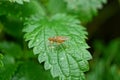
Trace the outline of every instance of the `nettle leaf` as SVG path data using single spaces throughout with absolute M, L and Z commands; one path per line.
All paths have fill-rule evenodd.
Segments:
M 33 48 L 34 55 L 35 54 L 39 54 L 38 59 L 40 63 L 44 62 L 44 66 L 45 70 L 51 69 L 50 70 L 50 71 L 53 77 L 59 77 L 59 80 L 84 80 L 85 78 L 84 73 L 86 70 L 87 72 L 89 68 L 87 60 L 89 60 L 92 58 L 90 54 L 86 49 L 89 48 L 85 41 L 87 33 L 85 30 L 87 30 L 82 26 L 80 25 L 80 21 L 71 16 L 68 16 L 64 14 L 57 14 L 49 18 L 42 17 L 38 16 L 34 16 L 28 19 L 25 24 L 25 28 L 22 30 L 27 33 L 25 35 L 25 40 L 30 42 L 28 44 L 29 48 Z M 52 42 L 47 39 L 49 39 L 56 36 L 63 36 L 67 38 L 67 40 L 61 43 L 60 43 L 53 41 L 53 43 L 50 43 Z
M 73 13 L 78 14 L 81 21 L 82 20 L 84 22 L 90 21 L 94 15 L 97 15 L 98 9 L 102 9 L 103 5 L 104 2 L 104 4 L 108 1 L 106 0 L 64 0 L 67 4 L 67 8 Z
M 23 2 L 30 2 L 30 0 L 8 0 L 11 2 L 15 2 L 19 4 L 23 4 Z

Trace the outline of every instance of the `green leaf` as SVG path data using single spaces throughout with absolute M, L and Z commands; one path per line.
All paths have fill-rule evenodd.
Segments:
M 47 7 L 47 8 L 49 12 L 49 13 L 53 14 L 65 12 L 67 11 L 66 7 L 66 3 L 62 0 L 48 0 Z M 54 5 L 57 4 L 57 6 Z M 59 3 L 59 4 L 58 5 L 58 3 Z
M 110 67 L 109 74 L 111 75 L 108 75 L 108 77 L 109 80 L 119 80 L 120 79 L 120 75 L 119 70 L 120 69 L 119 66 L 115 65 L 113 65 Z M 113 77 L 111 79 L 109 76 Z
M 102 60 L 98 60 L 100 61 L 96 60 L 94 63 L 92 69 L 93 67 L 92 72 L 91 70 L 89 74 L 87 74 L 87 80 L 104 80 L 103 75 L 104 77 L 104 73 L 108 74 L 106 73 L 108 72 L 104 72 L 106 71 L 105 68 L 105 62 Z M 105 79 L 108 80 L 110 79 Z M 106 76 L 106 75 L 105 74 L 105 76 Z
M 86 49 L 89 48 L 85 41 L 87 33 L 85 28 L 84 27 L 80 25 L 80 21 L 71 16 L 68 16 L 64 14 L 57 14 L 53 16 L 52 16 L 49 18 L 39 16 L 33 16 L 27 20 L 25 24 L 25 28 L 22 30 L 27 33 L 25 35 L 25 40 L 30 42 L 28 44 L 29 48 L 33 48 L 34 55 L 35 54 L 39 54 L 39 55 L 38 59 L 40 63 L 44 62 L 44 66 L 45 70 L 51 69 L 50 70 L 50 71 L 53 77 L 59 77 L 59 80 L 83 80 L 85 79 L 84 72 L 89 70 L 87 69 L 89 69 L 87 60 L 89 60 L 92 58 L 90 54 Z M 56 36 L 63 36 L 69 39 L 62 43 L 61 44 L 56 42 L 52 43 L 50 43 L 50 41 L 48 39 Z
M 18 22 L 18 20 L 16 21 L 17 20 L 13 20 L 9 19 L 11 20 L 3 20 L 2 22 L 3 24 L 1 25 L 5 25 L 3 27 L 3 33 L 7 33 L 6 34 L 11 36 L 17 39 L 21 40 L 22 36 L 22 32 L 23 24 L 22 22 Z
M 42 9 L 41 4 L 40 4 L 35 0 L 33 0 L 28 3 L 24 3 L 24 5 L 21 5 L 17 4 L 4 1 L 0 2 L 0 15 L 3 15 L 15 17 L 15 19 L 21 20 L 22 19 L 26 17 L 28 17 L 34 14 L 39 13 L 40 15 L 44 15 L 45 14 L 43 8 Z
M 96 41 L 94 45 L 96 45 L 94 47 L 96 51 L 94 51 L 101 54 L 98 54 L 104 56 L 102 57 L 106 62 L 107 64 L 105 65 L 109 65 L 114 62 L 115 64 L 119 64 L 120 60 L 119 56 L 120 58 L 120 53 L 119 55 L 120 51 L 120 38 L 119 38 L 112 40 L 108 43 L 110 44 L 104 45 L 106 44 L 101 41 Z M 108 55 L 109 55 L 109 56 L 108 57 Z
M 12 80 L 53 80 L 53 79 L 49 72 L 48 71 L 44 71 L 43 67 L 41 66 L 43 65 L 40 65 L 32 61 L 25 61 L 27 62 L 23 62 L 19 67 L 17 70 L 16 74 L 12 77 Z
M 15 2 L 19 4 L 23 4 L 23 2 L 30 2 L 30 0 L 8 0 L 11 2 Z
M 4 65 L 4 67 L 0 68 L 0 80 L 11 80 L 11 79 L 15 72 L 17 68 L 17 64 L 15 64 L 15 60 L 12 56 L 8 55 L 4 55 L 3 61 Z
M 91 70 L 87 75 L 87 80 L 119 80 L 120 79 L 120 75 L 119 70 L 120 69 L 118 65 L 114 64 L 109 65 L 111 66 L 106 66 L 107 62 L 106 64 L 106 61 L 101 58 L 102 59 L 97 60 L 96 59 L 92 65 L 93 66 Z
M 3 56 L 0 52 L 0 68 L 3 67 L 3 61 L 2 63 Z
M 69 10 L 71 10 L 69 11 L 78 15 L 81 21 L 86 22 L 90 21 L 94 15 L 97 15 L 98 9 L 102 9 L 103 5 L 102 7 L 102 4 L 107 2 L 107 0 L 64 0 L 67 4 L 68 11 Z
M 22 57 L 22 53 L 23 53 L 21 48 L 20 45 L 16 44 L 12 42 L 0 42 L 0 51 L 5 54 L 9 55 L 15 58 L 17 58 L 17 59 Z
M 98 10 L 103 8 L 103 4 L 107 3 L 107 0 L 48 0 L 47 7 L 48 11 L 53 14 L 58 13 L 68 13 L 72 15 L 77 15 L 80 20 L 84 23 L 85 23 L 92 20 L 93 16 L 96 16 L 98 12 Z M 57 4 L 57 6 L 54 5 Z

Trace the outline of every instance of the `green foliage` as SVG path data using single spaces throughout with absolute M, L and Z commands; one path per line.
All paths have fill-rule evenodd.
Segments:
M 17 65 L 15 65 L 15 60 L 12 56 L 8 55 L 5 55 L 3 59 L 4 67 L 0 68 L 0 79 L 3 80 L 10 80 L 15 72 L 17 67 Z
M 28 61 L 30 62 L 26 61 L 22 62 L 23 61 L 15 61 L 15 58 L 9 55 L 5 55 L 4 60 L 3 58 L 4 66 L 5 67 L 0 68 L 0 79 L 3 80 L 24 80 L 22 79 L 27 80 L 42 80 L 40 79 L 44 80 L 42 79 L 49 80 L 53 80 L 53 79 L 48 71 L 44 71 L 43 67 L 41 66 L 43 65 L 40 65 L 32 61 Z
M 4 18 L 2 21 L 3 25 L 2 23 L 3 27 L 1 30 L 2 31 L 11 36 L 16 38 L 17 40 L 18 38 L 21 39 L 22 35 L 22 31 L 23 25 L 22 27 L 22 22 L 19 22 L 15 20 L 16 19 L 6 21 Z
M 72 15 L 77 15 L 80 20 L 85 23 L 92 20 L 93 16 L 97 15 L 98 11 L 98 9 L 102 9 L 103 5 L 103 4 L 107 3 L 107 0 L 49 0 L 48 5 L 47 5 L 50 12 L 53 13 L 62 13 L 66 12 L 71 14 Z M 55 6 L 54 8 L 54 4 L 57 4 L 56 8 Z
M 1 52 L 8 55 L 12 55 L 12 57 L 16 58 L 20 58 L 22 55 L 22 51 L 21 47 L 17 44 L 10 42 L 0 42 L 0 48 Z M 17 53 L 19 54 L 16 54 Z
M 82 23 L 86 22 L 91 21 L 93 16 L 97 15 L 98 11 L 98 9 L 102 8 L 103 3 L 106 3 L 106 0 L 9 0 L 3 1 L 5 0 L 1 1 L 0 2 L 0 41 L 1 39 L 0 46 L 0 52 L 3 53 L 4 58 L 2 59 L 0 56 L 0 65 L 4 64 L 4 65 L 0 70 L 0 80 L 54 80 L 52 79 L 61 80 L 85 80 L 85 77 L 84 72 L 88 71 L 89 70 L 89 66 L 88 62 L 92 57 L 87 49 L 89 48 L 85 40 L 86 39 L 88 34 L 85 27 L 82 26 Z M 66 40 L 61 43 L 55 41 L 54 40 L 52 44 L 51 41 L 48 39 L 57 36 L 62 36 L 66 38 Z M 30 49 L 28 51 L 26 44 L 22 39 L 24 31 L 25 33 L 24 37 L 26 42 L 27 40 L 28 42 L 28 47 L 33 48 L 33 52 L 32 53 Z M 111 69 L 113 72 L 119 68 L 113 66 Z M 35 60 L 38 56 L 38 60 L 40 64 Z M 44 69 L 46 70 L 50 70 L 50 72 L 48 71 L 44 71 Z M 9 42 L 9 41 L 13 41 L 14 42 Z M 43 65 L 44 63 L 44 67 L 43 69 Z M 23 32 L 22 31 L 23 28 Z
M 93 66 L 95 67 L 93 67 L 91 72 L 87 75 L 87 80 L 95 80 L 93 79 L 98 80 L 119 80 L 120 78 L 120 72 L 119 67 L 115 64 L 112 65 L 108 67 L 107 65 L 106 67 L 106 62 L 103 60 L 99 60 L 98 62 L 97 60 Z
M 87 76 L 87 80 L 94 80 L 92 79 L 99 80 L 119 80 L 120 78 L 120 67 L 119 69 L 120 63 L 119 64 L 120 60 L 120 53 L 119 55 L 120 51 L 120 39 L 117 39 L 113 40 L 108 44 L 107 45 L 104 43 L 100 41 L 96 41 L 94 45 L 96 46 L 94 47 L 96 51 L 94 52 L 98 55 L 95 55 L 96 60 L 95 58 L 94 63 L 92 66 L 92 70 Z M 98 56 L 103 56 L 102 58 L 98 58 Z
M 33 46 L 33 50 L 34 54 L 39 54 L 39 55 L 38 59 L 40 63 L 45 61 L 45 65 L 44 66 L 47 71 L 49 68 L 53 77 L 59 77 L 60 80 L 62 79 L 63 80 L 67 79 L 71 80 L 76 79 L 80 79 L 84 80 L 84 76 L 83 72 L 88 71 L 88 64 L 87 60 L 91 59 L 91 55 L 89 53 L 86 49 L 89 48 L 85 41 L 87 32 L 86 32 L 84 27 L 81 26 L 79 20 L 75 19 L 74 17 L 65 15 L 66 14 L 56 14 L 48 19 L 44 17 L 34 16 L 30 18 L 29 18 L 25 24 L 26 26 L 23 30 L 25 33 L 26 31 L 25 37 L 26 41 L 29 41 L 28 46 L 29 44 L 29 48 L 32 48 Z M 53 37 L 56 36 L 64 36 L 70 39 L 67 41 L 60 45 L 56 43 L 52 44 L 49 42 L 48 38 Z
M 6 15 L 11 17 L 11 15 L 13 19 L 14 18 L 18 20 L 22 20 L 23 18 L 28 17 L 34 14 L 38 13 L 42 15 L 44 15 L 44 13 L 43 9 L 37 1 L 31 0 L 33 1 L 31 1 L 28 3 L 24 3 L 24 5 L 20 5 L 15 3 L 12 3 L 5 1 L 0 2 L 0 7 L 1 5 L 0 10 L 0 15 Z
M 44 71 L 43 67 L 41 66 L 43 65 L 40 65 L 32 61 L 27 62 L 27 61 L 23 63 L 19 66 L 19 67 L 17 71 L 13 77 L 12 80 L 53 80 L 53 79 L 49 72 L 48 71 Z
M 48 71 L 44 71 L 43 67 L 37 63 L 32 61 L 33 60 L 26 60 L 32 57 L 29 56 L 29 58 L 27 58 L 29 54 L 30 56 L 30 52 L 27 53 L 27 51 L 22 50 L 19 45 L 14 43 L 8 42 L 1 42 L 0 45 L 0 52 L 1 50 L 3 54 L 4 52 L 4 58 L 2 60 L 4 64 L 4 66 L 0 68 L 0 80 L 19 80 L 23 79 L 28 80 L 39 80 L 37 79 L 53 80 L 53 79 Z M 0 56 L 0 60 L 1 62 L 1 57 L 3 56 Z
M 31 0 L 8 0 L 11 2 L 17 2 L 19 4 L 23 4 L 23 2 L 29 2 Z
M 48 12 L 52 14 L 61 13 L 66 13 L 67 12 L 66 3 L 65 4 L 64 0 L 48 0 L 46 7 L 47 7 Z M 54 4 L 57 4 L 57 6 L 54 6 Z M 59 3 L 59 4 L 58 5 L 58 3 Z
M 3 61 L 4 65 L 5 66 L 1 68 L 0 71 L 0 79 L 3 80 L 11 80 L 12 76 L 14 75 L 18 65 L 16 62 L 15 57 L 16 59 L 20 58 L 21 52 L 22 54 L 20 46 L 16 44 L 8 42 L 1 42 L 0 45 L 0 50 L 3 54 L 4 52 L 4 57 L 2 61 Z
M 102 3 L 106 3 L 108 1 L 106 0 L 64 0 L 67 4 L 67 6 L 68 10 L 69 10 L 74 13 L 78 15 L 79 15 L 80 20 L 84 22 L 91 21 L 92 17 L 95 15 L 97 15 L 98 9 L 102 9 L 103 5 L 102 7 Z
M 3 61 L 2 63 L 3 56 L 4 55 L 0 54 L 0 68 L 3 67 Z
M 107 45 L 106 45 L 103 43 L 99 41 L 98 40 L 95 44 L 95 50 L 100 53 L 98 54 L 104 56 L 103 58 L 109 66 L 112 62 L 114 62 L 119 65 L 120 65 L 119 63 L 120 59 L 119 60 L 120 54 L 119 55 L 120 51 L 119 48 L 120 50 L 120 39 L 119 38 L 114 40 L 113 40 Z M 101 47 L 100 48 L 100 46 L 101 46 Z M 103 53 L 103 54 L 102 55 L 102 53 Z M 109 55 L 109 56 L 108 57 L 108 55 Z

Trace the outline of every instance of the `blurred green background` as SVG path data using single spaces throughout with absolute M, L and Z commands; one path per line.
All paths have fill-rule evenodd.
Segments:
M 87 24 L 87 28 L 89 33 L 89 37 L 88 44 L 91 46 L 90 51 L 93 56 L 93 60 L 90 61 L 90 70 L 91 71 L 87 72 L 87 80 L 120 80 L 120 5 L 117 0 L 108 0 L 108 2 L 104 7 L 101 11 L 100 9 L 98 16 L 94 17 L 93 21 Z

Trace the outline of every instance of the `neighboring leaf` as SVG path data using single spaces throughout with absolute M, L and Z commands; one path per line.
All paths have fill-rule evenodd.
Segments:
M 17 66 L 15 63 L 15 60 L 12 56 L 8 55 L 4 55 L 3 61 L 4 65 L 4 67 L 0 68 L 0 80 L 11 80 L 11 79 L 14 74 L 16 70 Z
M 105 63 L 107 62 L 102 59 L 98 59 L 100 60 L 95 60 L 93 65 L 91 66 L 93 66 L 91 70 L 87 75 L 87 80 L 119 80 L 120 78 L 120 70 L 119 72 L 120 68 L 117 66 L 119 65 L 113 64 L 109 65 L 111 66 L 106 66 L 107 63 Z
M 45 14 L 43 9 L 40 4 L 36 1 L 32 1 L 29 3 L 25 3 L 24 5 L 20 5 L 18 4 L 12 3 L 5 1 L 1 1 L 0 4 L 0 14 L 1 18 L 0 16 L 0 21 L 3 26 L 3 31 L 7 34 L 11 36 L 20 40 L 22 35 L 23 22 L 22 22 L 25 18 L 30 16 L 31 15 L 38 13 L 41 15 L 44 15 Z
M 67 4 L 67 8 L 69 9 L 71 13 L 74 13 L 78 15 L 81 21 L 82 19 L 83 22 L 87 22 L 91 20 L 94 15 L 97 15 L 98 9 L 101 9 L 103 7 L 102 4 L 107 2 L 107 0 L 64 0 Z
M 50 71 L 53 77 L 59 77 L 59 80 L 83 80 L 85 79 L 84 72 L 89 70 L 87 69 L 89 69 L 87 60 L 89 60 L 92 58 L 90 54 L 86 49 L 89 48 L 85 41 L 87 33 L 85 28 L 81 26 L 79 20 L 78 20 L 71 16 L 68 16 L 64 14 L 57 14 L 49 18 L 42 17 L 38 15 L 39 16 L 33 16 L 27 20 L 25 24 L 25 28 L 22 30 L 27 33 L 25 35 L 25 40 L 30 42 L 28 44 L 29 48 L 33 48 L 34 55 L 35 54 L 39 54 L 39 55 L 38 59 L 40 63 L 45 62 L 44 66 L 46 70 L 50 69 Z M 48 38 L 53 37 L 55 36 L 63 36 L 69 39 L 65 41 L 65 42 L 61 44 L 55 43 L 51 44 Z
M 67 11 L 65 2 L 62 0 L 48 0 L 47 7 L 47 8 L 49 12 L 49 13 L 53 14 L 65 12 Z M 57 6 L 54 5 L 57 4 Z M 58 5 L 58 3 L 59 3 L 59 4 Z
M 120 79 L 120 69 L 119 66 L 116 65 L 113 65 L 110 67 L 109 73 L 110 75 L 108 75 L 108 77 L 107 77 L 109 80 L 119 80 Z M 111 77 L 110 77 L 111 76 Z
M 0 52 L 0 68 L 3 67 L 3 61 L 2 63 L 3 56 Z
M 28 3 L 24 3 L 24 5 L 15 4 L 15 3 L 6 2 L 4 1 L 0 2 L 0 15 L 5 15 L 14 17 L 18 17 L 18 20 L 20 20 L 26 17 L 28 17 L 34 14 L 39 13 L 40 15 L 44 15 L 45 14 L 43 9 L 39 3 L 35 0 L 33 0 Z
M 107 0 L 48 0 L 47 8 L 49 12 L 53 14 L 58 13 L 69 13 L 73 15 L 77 15 L 80 20 L 84 23 L 85 23 L 92 20 L 93 16 L 97 15 L 98 11 L 98 10 L 103 8 L 103 4 L 107 3 Z M 57 4 L 57 6 L 56 7 L 53 5 Z
M 37 64 L 36 62 L 30 61 L 29 62 L 24 60 L 22 59 L 24 58 L 20 58 L 23 60 L 17 59 L 16 61 L 15 58 L 11 55 L 7 55 L 9 54 L 5 55 L 4 56 L 4 57 L 2 61 L 4 62 L 4 66 L 5 67 L 0 67 L 0 80 L 24 80 L 22 79 L 27 80 L 45 80 L 43 79 L 48 80 L 53 80 L 53 79 L 49 72 L 47 71 L 42 71 L 44 70 L 42 66 L 42 65 Z M 1 57 L 2 57 L 0 53 L 0 60 L 1 62 Z M 13 51 L 9 52 L 9 53 L 13 53 L 11 52 Z M 0 65 L 1 66 L 1 63 Z
M 103 71 L 105 71 L 105 62 L 102 60 L 97 61 L 97 59 L 94 63 L 92 69 L 93 67 L 92 71 L 90 71 L 87 75 L 87 80 L 104 80 L 103 77 L 105 72 L 105 76 L 106 76 L 106 72 Z
M 119 65 L 120 57 L 119 59 L 120 55 L 119 52 L 120 54 L 120 39 L 115 39 L 111 41 L 106 47 L 105 49 L 104 47 L 103 56 L 104 54 L 104 58 L 109 64 L 113 63 L 113 60 L 116 64 L 116 61 Z M 108 55 L 109 55 L 109 56 L 108 57 Z
M 21 58 L 22 54 L 22 50 L 20 46 L 21 45 L 16 44 L 12 42 L 0 42 L 0 51 L 5 54 L 10 55 L 15 58 Z
M 93 62 L 90 63 L 92 63 L 91 66 L 92 64 L 91 68 L 92 68 L 90 72 L 88 72 L 87 76 L 87 80 L 95 80 L 93 79 L 98 80 L 119 80 L 120 78 L 120 67 L 119 69 L 120 63 L 120 53 L 119 55 L 120 51 L 120 38 L 119 38 L 112 40 L 108 43 L 107 44 L 102 42 L 103 41 L 95 41 L 94 46 L 95 52 L 94 57 L 95 57 Z
M 97 52 L 101 54 L 99 55 L 102 55 L 104 60 L 108 63 L 106 64 L 110 64 L 114 62 L 115 64 L 119 64 L 120 60 L 119 56 L 120 58 L 120 53 L 119 55 L 120 51 L 120 38 L 116 38 L 118 39 L 115 39 L 111 41 L 110 42 L 108 45 L 106 45 L 102 42 L 100 41 L 96 41 L 94 45 L 96 45 L 94 47 L 96 51 Z M 109 55 L 109 56 L 108 57 L 108 55 Z
M 19 4 L 23 4 L 23 2 L 30 2 L 30 0 L 8 0 L 11 2 L 17 2 Z
M 22 33 L 23 23 L 21 22 L 19 22 L 15 20 L 7 20 L 9 21 L 5 20 L 5 22 L 3 19 L 2 23 L 4 23 L 1 25 L 5 25 L 3 27 L 3 33 L 7 33 L 6 34 L 15 38 L 21 40 L 22 36 L 23 36 Z
M 32 61 L 27 61 L 29 62 L 25 62 L 20 65 L 15 75 L 13 76 L 12 80 L 53 80 L 53 79 L 49 72 L 48 71 L 44 71 L 43 67 L 41 66 L 43 65 L 40 65 Z

